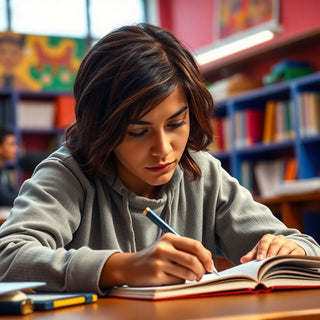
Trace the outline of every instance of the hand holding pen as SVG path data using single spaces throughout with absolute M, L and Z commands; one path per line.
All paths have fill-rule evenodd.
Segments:
M 171 227 L 163 220 L 152 210 L 148 207 L 146 207 L 143 212 L 144 215 L 146 216 L 153 222 L 161 229 L 165 232 L 173 233 L 174 234 L 178 236 L 181 236 Z M 217 275 L 219 275 L 218 271 L 216 269 L 213 264 L 212 269 L 212 271 L 209 271 L 216 274 Z
M 99 285 L 103 288 L 109 288 L 115 286 L 127 285 L 132 286 L 155 286 L 177 284 L 187 281 L 199 281 L 203 276 L 205 272 L 213 272 L 214 268 L 211 252 L 204 247 L 201 242 L 191 238 L 179 236 L 176 232 L 154 213 L 148 207 L 143 213 L 165 232 L 158 240 L 140 250 L 133 252 L 117 252 L 111 255 L 105 263 L 102 270 Z

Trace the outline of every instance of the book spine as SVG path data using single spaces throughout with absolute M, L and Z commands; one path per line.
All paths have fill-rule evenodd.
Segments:
M 217 142 L 217 146 L 219 151 L 223 151 L 224 149 L 224 141 L 223 124 L 223 119 L 221 118 L 217 118 L 216 121 L 215 125 Z
M 286 117 L 285 126 L 286 134 L 285 134 L 287 139 L 293 139 L 295 136 L 295 130 L 293 112 L 293 105 L 292 101 L 287 101 L 285 104 L 285 119 Z
M 281 141 L 285 140 L 285 108 L 284 110 L 285 105 L 284 102 L 280 101 L 279 100 L 276 104 L 276 108 L 275 125 L 275 133 L 274 140 L 277 141 Z
M 218 118 L 211 119 L 213 130 L 214 137 L 213 138 L 213 142 L 208 146 L 208 150 L 214 152 L 221 152 L 230 150 L 231 146 L 230 131 L 230 119 L 226 117 L 216 117 Z
M 246 118 L 245 112 L 241 111 L 237 111 L 234 113 L 235 127 L 235 144 L 236 148 L 240 148 L 239 149 L 247 146 L 248 145 L 247 138 L 247 134 L 245 126 L 246 121 L 245 120 L 245 116 Z
M 55 126 L 60 129 L 64 129 L 68 126 L 75 121 L 75 100 L 73 96 L 61 96 L 57 97 L 55 102 L 56 106 L 56 113 Z
M 257 143 L 261 143 L 263 134 L 264 114 L 263 110 L 248 109 L 247 111 L 246 109 L 246 118 L 247 136 L 248 146 L 251 146 Z
M 266 105 L 265 114 L 265 120 L 263 132 L 263 142 L 266 143 L 270 143 L 274 141 L 274 137 L 275 131 L 274 133 L 275 122 L 274 124 L 275 118 L 275 102 L 273 101 L 268 101 Z
M 224 146 L 224 151 L 230 151 L 231 147 L 231 135 L 230 122 L 230 118 L 226 117 L 224 117 L 223 120 L 223 128 Z

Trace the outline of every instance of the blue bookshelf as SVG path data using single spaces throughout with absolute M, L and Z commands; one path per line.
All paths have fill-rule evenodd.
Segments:
M 311 134 L 305 134 L 302 122 L 302 117 L 312 109 L 308 105 L 302 113 L 302 95 L 306 93 L 312 93 L 320 96 L 320 71 L 313 74 L 285 82 L 256 89 L 218 103 L 216 107 L 218 111 L 213 117 L 229 117 L 232 125 L 230 126 L 231 146 L 230 150 L 226 151 L 212 152 L 213 156 L 217 157 L 230 174 L 246 185 L 243 172 L 242 171 L 245 163 L 250 163 L 249 170 L 252 170 L 256 163 L 263 161 L 276 161 L 280 159 L 295 159 L 297 166 L 296 179 L 320 177 L 320 128 Z M 277 140 L 266 143 L 263 139 L 251 145 L 237 145 L 237 141 L 239 132 L 237 128 L 237 117 L 240 112 L 244 113 L 249 109 L 258 110 L 266 110 L 267 101 L 274 101 L 277 103 L 275 109 L 275 117 L 279 116 L 280 112 L 278 102 L 291 103 L 291 114 L 292 128 L 293 132 L 290 137 Z M 320 215 L 310 215 L 306 213 L 304 219 L 306 225 L 305 232 L 314 233 L 314 225 L 320 226 Z M 316 117 L 320 119 L 320 100 L 319 98 L 317 108 L 319 112 Z M 254 196 L 261 197 L 261 194 L 255 194 L 256 190 L 251 190 Z M 319 230 L 315 238 L 320 239 Z M 241 122 L 246 126 L 244 117 Z M 250 172 L 250 175 L 254 176 L 254 172 Z
M 227 151 L 212 152 L 212 154 L 224 163 L 229 163 L 230 167 L 230 173 L 239 180 L 240 176 L 239 168 L 242 161 L 256 161 L 260 159 L 271 159 L 289 155 L 295 157 L 299 164 L 297 175 L 298 178 L 304 178 L 320 176 L 320 155 L 318 152 L 320 145 L 320 132 L 309 136 L 302 136 L 299 124 L 300 123 L 299 112 L 299 94 L 303 92 L 316 92 L 320 93 L 320 72 L 307 76 L 286 82 L 257 89 L 224 101 L 217 104 L 216 108 L 215 117 L 230 117 L 232 124 L 230 128 L 231 132 L 231 149 Z M 275 141 L 268 143 L 258 142 L 251 146 L 247 146 L 239 147 L 235 145 L 236 137 L 235 126 L 235 112 L 250 109 L 264 109 L 268 100 L 281 101 L 291 101 L 293 105 L 294 131 L 294 137 L 279 141 Z
M 64 130 L 56 127 L 54 117 L 55 117 L 54 106 L 56 98 L 62 95 L 73 95 L 69 92 L 43 92 L 19 91 L 12 89 L 0 89 L 0 125 L 5 126 L 13 130 L 16 136 L 20 151 L 20 155 L 29 152 L 42 152 L 46 154 L 51 152 L 57 148 L 60 145 Z M 30 125 L 24 121 L 25 125 L 21 127 L 19 123 L 19 119 L 25 120 L 25 115 L 19 117 L 19 110 L 26 101 L 29 107 L 33 105 L 33 119 L 30 119 Z M 13 167 L 17 170 L 18 184 L 22 182 L 26 176 L 16 162 Z M 42 125 L 46 118 L 49 120 L 46 113 L 49 109 L 52 103 L 51 116 L 52 125 Z

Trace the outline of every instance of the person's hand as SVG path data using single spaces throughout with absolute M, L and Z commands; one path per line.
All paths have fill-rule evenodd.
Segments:
M 206 271 L 213 272 L 213 262 L 211 253 L 198 241 L 185 237 L 180 237 L 170 233 L 165 233 L 160 239 L 153 244 L 136 253 L 116 253 L 111 256 L 105 264 L 102 273 L 100 281 L 100 286 L 105 288 L 117 285 L 146 286 L 154 286 L 183 283 L 187 280 L 191 281 L 200 280 Z
M 260 240 L 254 247 L 254 248 L 241 258 L 239 262 L 244 263 L 254 260 L 262 260 L 269 257 L 283 255 L 306 255 L 305 251 L 293 241 L 281 235 L 276 236 L 269 234 L 265 234 Z

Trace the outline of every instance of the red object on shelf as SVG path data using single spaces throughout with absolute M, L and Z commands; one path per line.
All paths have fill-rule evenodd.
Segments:
M 65 128 L 75 121 L 75 100 L 73 96 L 69 96 L 65 95 L 67 96 L 60 96 L 56 98 L 56 117 L 55 126 L 60 129 L 64 129 Z
M 261 143 L 263 135 L 264 119 L 264 110 L 256 109 L 249 109 L 247 110 L 246 111 L 247 131 L 248 146 L 252 146 L 256 143 Z

